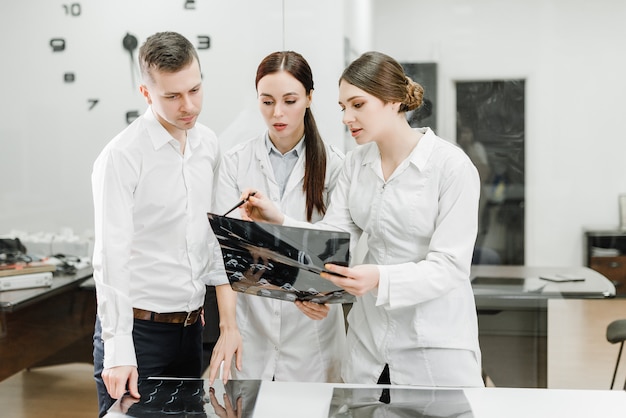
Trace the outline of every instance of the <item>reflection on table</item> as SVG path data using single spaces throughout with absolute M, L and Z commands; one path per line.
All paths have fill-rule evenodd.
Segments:
M 342 418 L 346 417 L 357 418 L 384 417 L 393 418 L 428 417 L 468 418 L 473 417 L 469 402 L 461 389 L 436 389 L 378 386 L 374 387 L 334 387 L 328 418 Z
M 199 417 L 252 417 L 261 382 L 260 380 L 231 380 L 224 385 L 218 381 L 211 388 L 206 379 L 154 377 L 140 380 L 138 387 L 141 397 L 137 399 L 127 395 L 116 402 L 108 412 L 107 417 L 114 416 L 120 416 L 132 418 L 184 417 L 190 416 Z
M 426 388 L 403 386 L 309 383 L 258 381 L 230 381 L 225 386 L 218 382 L 211 389 L 206 380 L 169 378 L 145 381 L 140 389 L 141 400 L 132 399 L 127 395 L 113 405 L 106 417 L 149 417 L 153 418 L 177 416 L 263 418 L 297 417 L 302 418 L 394 417 L 509 418 L 548 418 L 560 417 L 577 418 L 601 417 L 605 418 L 622 417 L 626 408 L 626 391 L 483 388 Z

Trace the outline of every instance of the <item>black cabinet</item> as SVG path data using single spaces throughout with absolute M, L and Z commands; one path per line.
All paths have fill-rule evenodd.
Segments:
M 626 230 L 587 230 L 585 234 L 586 265 L 602 274 L 612 281 L 616 289 L 616 296 L 621 297 L 626 297 Z

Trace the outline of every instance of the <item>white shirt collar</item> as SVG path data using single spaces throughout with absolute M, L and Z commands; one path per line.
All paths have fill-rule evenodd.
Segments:
M 150 138 L 155 149 L 159 149 L 172 141 L 177 141 L 172 136 L 157 119 L 153 112 L 151 107 L 148 107 L 144 115 Z M 199 135 L 195 127 L 187 131 L 187 146 L 193 149 L 198 145 Z
M 291 150 L 284 154 L 279 151 L 272 142 L 269 137 L 269 133 L 266 131 L 265 138 L 265 145 L 267 149 L 269 155 L 272 151 L 282 156 L 290 153 L 294 151 L 296 158 L 303 154 L 305 146 L 304 140 L 305 136 L 303 136 L 295 146 Z

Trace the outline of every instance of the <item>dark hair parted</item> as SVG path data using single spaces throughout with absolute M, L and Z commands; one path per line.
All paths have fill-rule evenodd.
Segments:
M 323 196 L 326 171 L 326 150 L 311 110 L 307 107 L 304 117 L 305 150 L 305 169 L 303 189 L 306 196 L 306 209 L 307 221 L 311 221 L 314 208 L 322 215 L 326 214 L 326 205 Z M 258 88 L 258 83 L 264 76 L 282 71 L 288 72 L 303 85 L 307 95 L 312 93 L 314 86 L 311 68 L 302 55 L 293 51 L 278 51 L 266 56 L 259 65 L 257 69 L 255 84 Z
M 422 104 L 424 91 L 422 86 L 406 75 L 401 65 L 393 58 L 380 52 L 370 51 L 363 54 L 349 65 L 344 71 L 340 78 L 339 83 L 343 80 L 387 103 L 392 102 L 402 103 L 398 112 L 404 112 L 416 109 Z
M 180 70 L 192 63 L 194 58 L 199 62 L 198 56 L 194 47 L 188 39 L 176 32 L 160 32 L 149 36 L 140 48 L 138 57 L 141 73 L 144 79 L 148 78 L 152 79 L 151 71 L 155 70 L 161 72 L 172 73 Z

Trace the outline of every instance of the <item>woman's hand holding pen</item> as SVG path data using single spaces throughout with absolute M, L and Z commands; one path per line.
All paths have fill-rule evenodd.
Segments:
M 276 224 L 282 224 L 284 220 L 284 215 L 274 203 L 266 196 L 262 193 L 253 189 L 245 189 L 242 193 L 241 198 L 244 202 L 240 209 L 242 219 L 250 221 L 259 221 Z
M 338 275 L 321 272 L 321 277 L 329 280 L 337 286 L 342 288 L 352 295 L 358 296 L 362 296 L 368 292 L 378 287 L 380 275 L 377 265 L 360 265 L 353 267 L 345 267 L 334 264 L 326 264 L 325 269 Z

